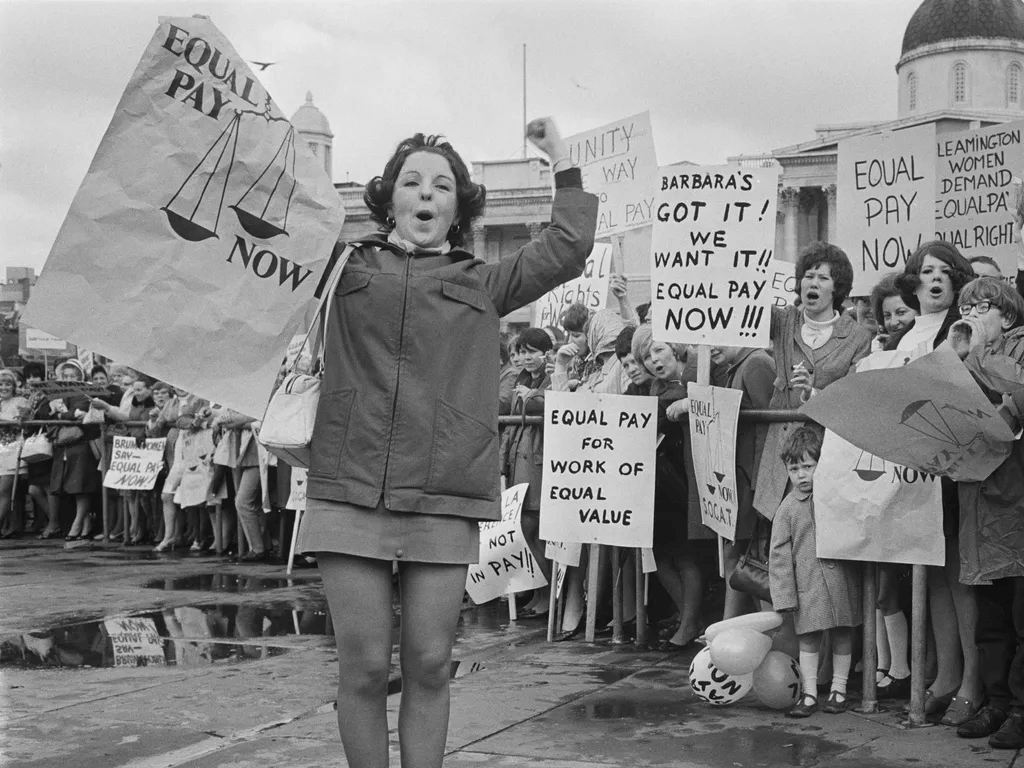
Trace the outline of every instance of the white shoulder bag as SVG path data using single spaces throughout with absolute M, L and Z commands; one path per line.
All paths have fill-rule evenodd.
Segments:
M 323 348 L 332 298 L 346 263 L 358 243 L 347 245 L 336 263 L 327 283 L 305 338 L 282 382 L 269 401 L 258 435 L 259 442 L 270 452 L 293 467 L 308 468 L 310 460 L 310 447 L 320 395 L 322 368 L 316 364 Z M 311 349 L 312 373 L 302 373 L 297 370 L 303 350 L 310 341 L 313 335 L 313 345 Z

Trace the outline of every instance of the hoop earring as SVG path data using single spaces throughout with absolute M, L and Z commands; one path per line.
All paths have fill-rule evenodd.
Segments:
M 393 229 L 396 225 L 395 219 L 391 216 L 387 216 L 385 222 L 386 226 Z
M 449 232 L 451 234 L 458 234 L 460 230 L 459 222 L 456 222 L 451 225 Z

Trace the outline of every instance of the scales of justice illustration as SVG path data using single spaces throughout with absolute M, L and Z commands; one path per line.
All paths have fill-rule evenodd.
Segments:
M 252 237 L 266 240 L 282 235 L 288 236 L 287 225 L 289 209 L 295 189 L 295 129 L 285 117 L 271 117 L 271 103 L 268 95 L 263 111 L 238 110 L 185 179 L 178 189 L 162 208 L 173 231 L 184 240 L 196 242 L 219 237 L 217 230 L 226 198 L 231 202 L 227 207 L 234 211 L 242 228 Z M 228 198 L 229 182 L 244 171 L 245 165 L 235 165 L 239 137 L 243 130 L 258 129 L 261 120 L 268 124 L 283 123 L 288 126 L 273 156 L 238 199 Z M 243 117 L 251 116 L 243 122 Z

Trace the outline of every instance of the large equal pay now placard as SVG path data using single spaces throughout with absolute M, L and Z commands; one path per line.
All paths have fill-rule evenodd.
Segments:
M 705 167 L 678 165 L 660 168 L 651 246 L 652 320 L 655 340 L 688 344 L 717 344 L 748 347 L 769 346 L 770 310 L 774 296 L 771 281 L 775 235 L 778 168 L 750 169 L 733 166 Z
M 238 53 L 208 18 L 172 18 L 162 20 L 129 82 L 55 242 L 23 318 L 28 325 L 127 364 L 150 375 L 254 417 L 262 416 L 288 343 L 302 321 L 343 223 L 344 208 L 323 168 Z
M 848 254 L 854 270 L 853 296 L 869 295 L 875 284 L 886 274 L 903 270 L 909 257 L 921 243 L 934 239 L 936 179 L 935 168 L 935 126 L 931 123 L 919 127 L 852 138 L 839 143 L 837 181 L 837 236 L 835 242 Z
M 541 498 L 540 537 L 545 540 L 599 544 L 635 548 L 651 547 L 653 540 L 654 485 L 657 424 L 657 398 L 548 391 L 545 400 L 544 429 L 544 469 Z

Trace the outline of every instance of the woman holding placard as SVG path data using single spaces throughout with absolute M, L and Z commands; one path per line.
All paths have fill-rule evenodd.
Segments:
M 771 329 L 772 350 L 776 368 L 775 388 L 769 408 L 775 410 L 796 410 L 816 391 L 847 375 L 858 361 L 871 351 L 872 333 L 841 310 L 852 289 L 853 270 L 849 259 L 839 247 L 822 242 L 812 242 L 800 252 L 795 269 L 797 296 L 794 306 L 772 308 Z M 760 464 L 755 488 L 754 507 L 763 516 L 772 519 L 786 492 L 788 476 L 780 462 L 767 461 Z M 763 451 L 765 456 L 777 456 L 789 432 L 800 426 L 799 422 L 772 423 L 768 430 Z
M 479 554 L 479 521 L 500 520 L 498 488 L 498 319 L 582 273 L 596 230 L 597 198 L 583 191 L 581 171 L 570 166 L 567 149 L 550 118 L 529 124 L 527 137 L 552 160 L 555 188 L 549 227 L 516 253 L 489 264 L 461 248 L 484 204 L 485 188 L 474 183 L 462 158 L 443 138 L 418 134 L 401 142 L 380 176 L 369 181 L 363 198 L 383 232 L 356 244 L 328 304 L 323 383 L 312 440 L 307 501 L 296 549 L 316 556 L 332 613 L 339 655 L 338 722 L 348 764 L 356 768 L 388 766 L 387 686 L 392 648 L 392 568 L 397 560 L 400 584 L 402 697 L 398 726 L 403 765 L 425 768 L 442 765 L 448 727 L 450 661 L 469 565 Z M 339 245 L 324 275 L 329 275 L 343 250 Z

